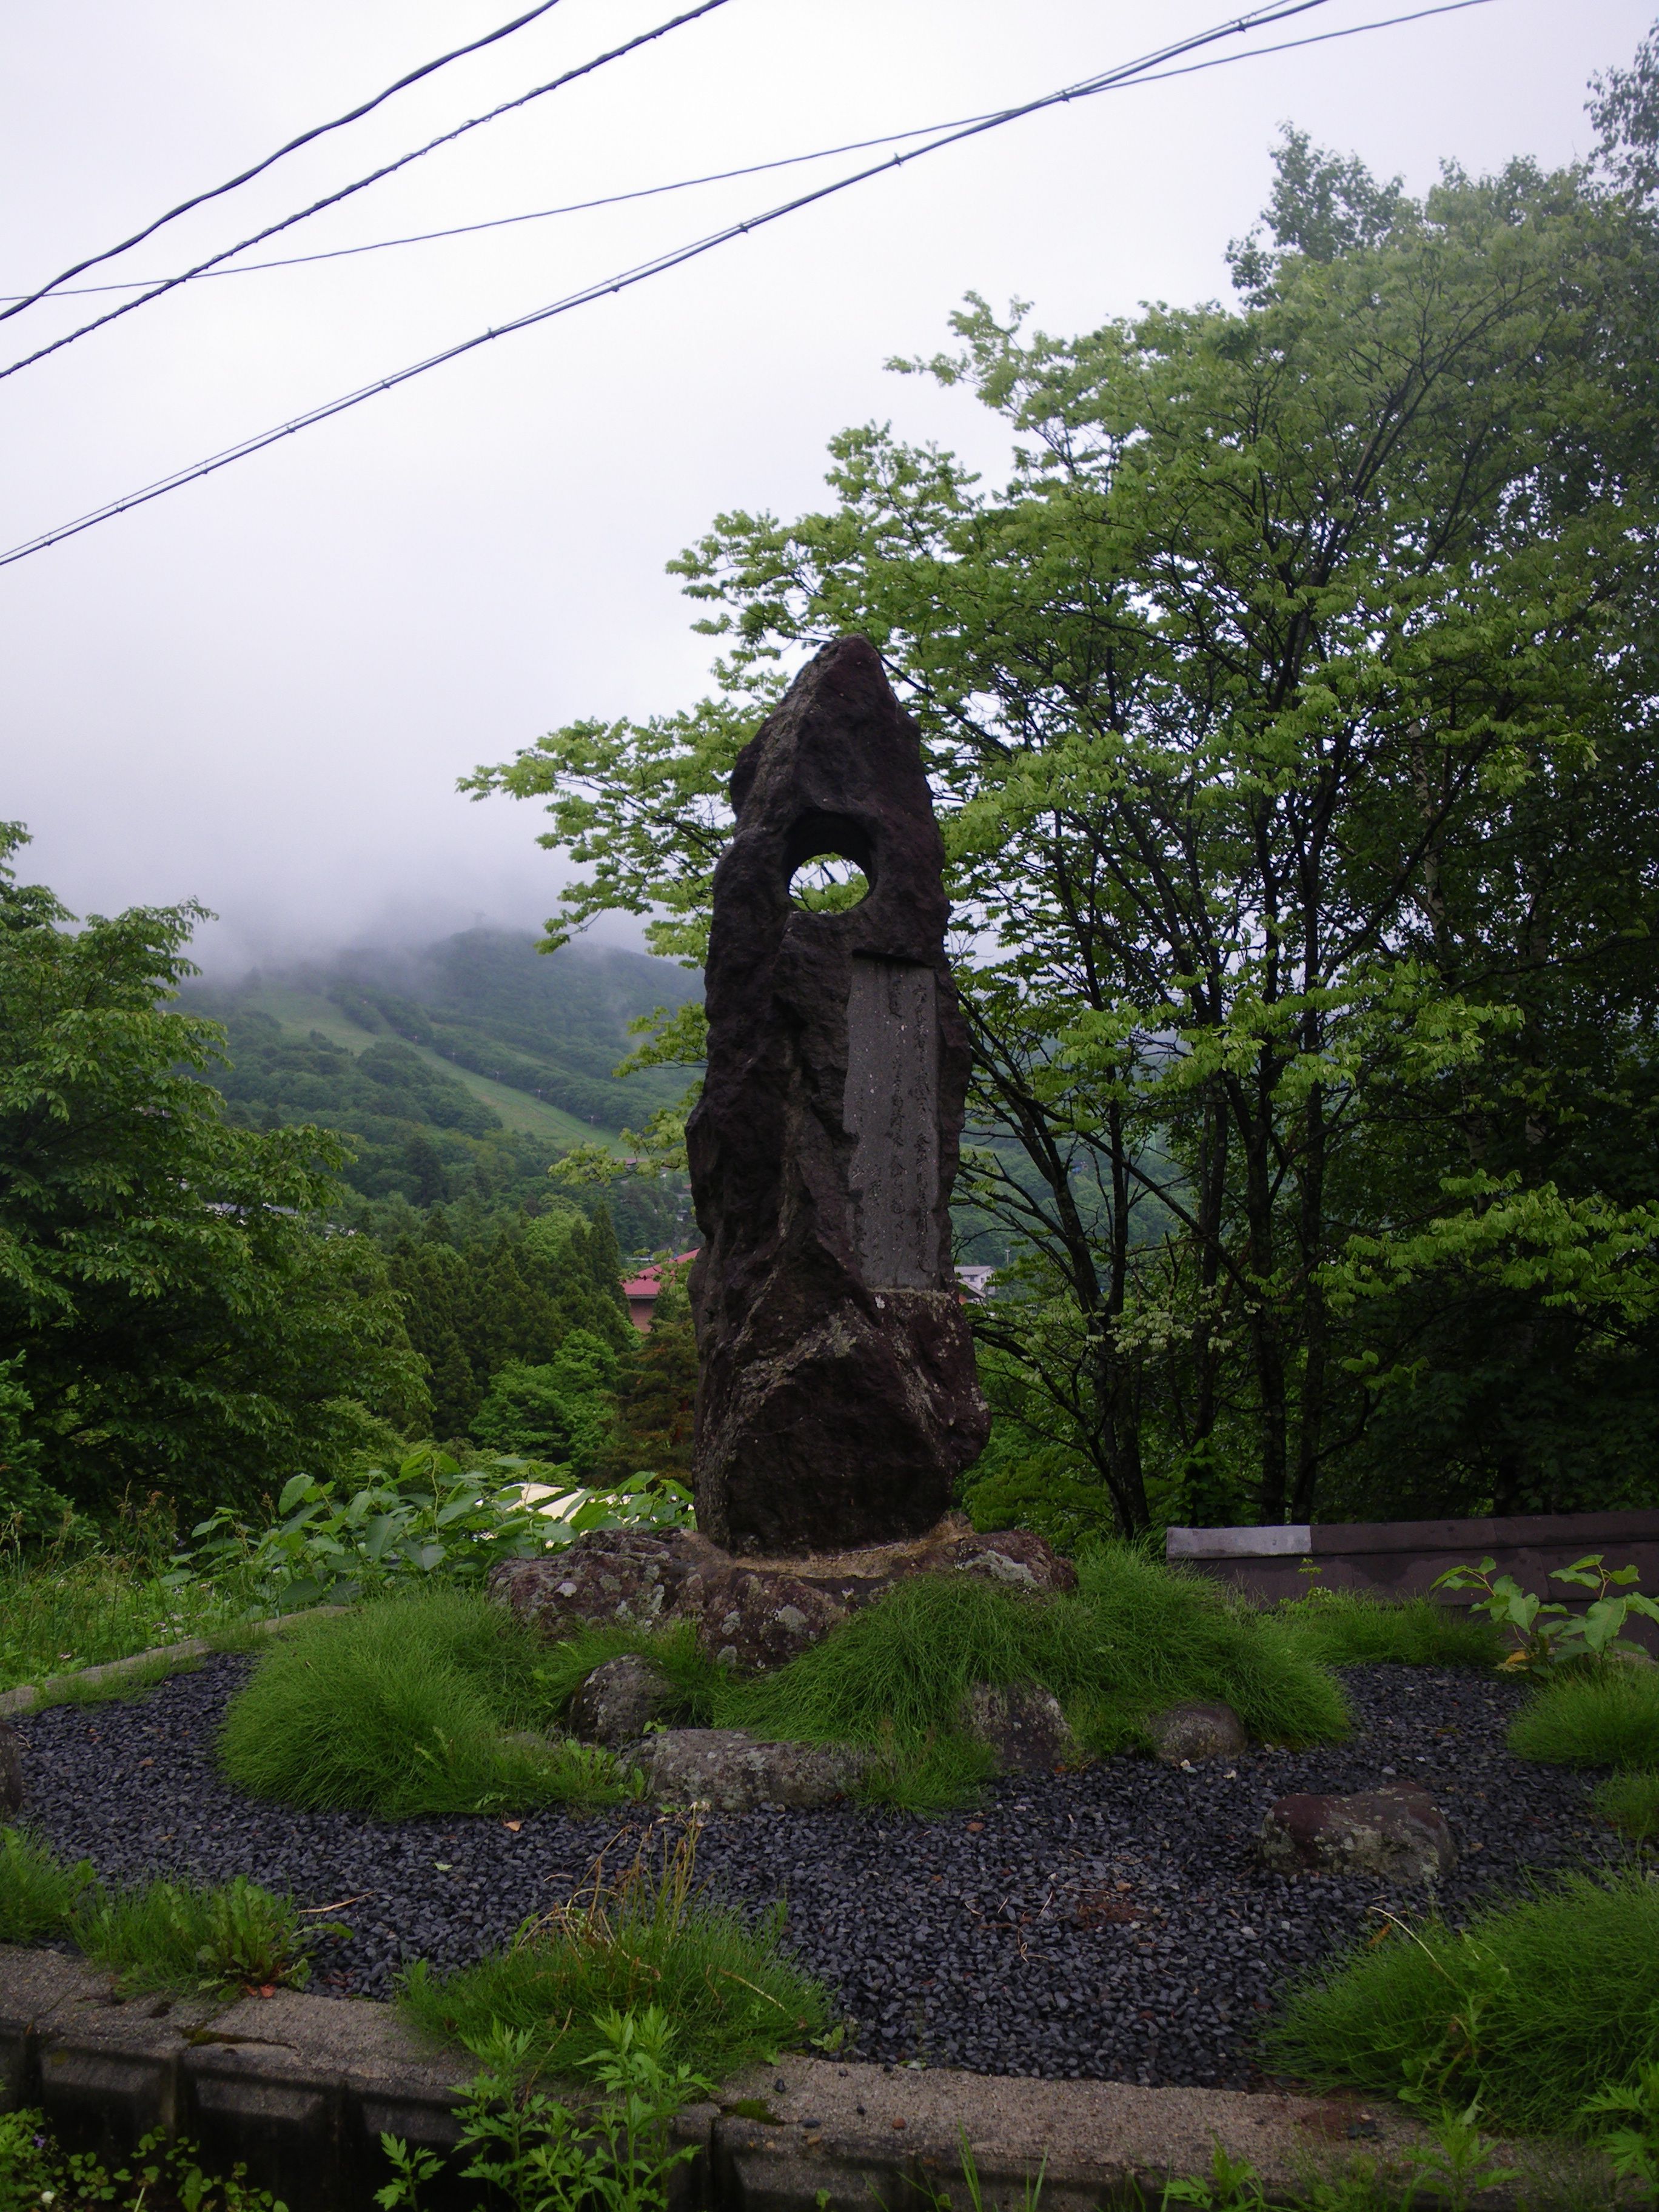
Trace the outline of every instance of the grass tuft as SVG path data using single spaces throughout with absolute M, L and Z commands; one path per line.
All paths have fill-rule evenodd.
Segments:
M 521 1811 L 550 1802 L 612 1803 L 629 1794 L 626 1778 L 607 1755 L 578 1745 L 544 1742 L 525 1733 L 545 1715 L 534 1633 L 507 1610 L 472 1592 L 428 1589 L 372 1603 L 352 1613 L 303 1624 L 263 1654 L 246 1687 L 231 1702 L 219 1740 L 220 1759 L 229 1781 L 249 1794 L 313 1810 L 366 1810 L 391 1819 L 465 1812 Z
M 1648 1770 L 1616 1773 L 1604 1780 L 1594 1792 L 1595 1808 L 1630 1842 L 1642 1845 L 1659 1838 L 1659 1771 Z
M 1320 1589 L 1277 1607 L 1273 1616 L 1290 1634 L 1297 1650 L 1328 1667 L 1389 1662 L 1410 1665 L 1495 1668 L 1502 1662 L 1507 1648 L 1498 1628 L 1468 1608 L 1453 1607 L 1424 1595 L 1390 1603 L 1357 1590 Z
M 246 1612 L 252 1597 L 244 1577 L 226 1577 L 211 1584 L 194 1580 L 179 1586 L 170 1574 L 171 1558 L 165 1548 L 67 1553 L 55 1547 L 27 1553 L 0 1545 L 0 1690 L 42 1682 L 46 1678 L 188 1638 L 229 1630 Z
M 1566 1674 L 1545 1685 L 1516 1714 L 1508 1732 L 1508 1747 L 1519 1757 L 1574 1766 L 1608 1765 L 1624 1769 L 1659 1768 L 1659 1668 L 1614 1662 Z
M 1513 2128 L 1570 2131 L 1581 2125 L 1583 2107 L 1595 2093 L 1659 2060 L 1659 1886 L 1633 1869 L 1605 1877 L 1567 1874 L 1547 1893 L 1490 1908 L 1459 1932 L 1433 1921 L 1408 1928 L 1393 1923 L 1382 1942 L 1326 1967 L 1293 1990 L 1263 2042 L 1270 2062 L 1322 2089 L 1351 2087 L 1370 2094 L 1410 2094 L 1429 2106 L 1469 2106 L 1476 2099 L 1487 2118 Z
M 97 1889 L 92 1863 L 84 1860 L 67 1868 L 46 1844 L 21 1828 L 0 1826 L 0 1942 L 26 1945 L 70 1933 L 78 1907 Z
M 574 2075 L 592 2051 L 596 2015 L 658 2007 L 674 2025 L 676 2055 L 695 2072 L 715 2081 L 826 2034 L 830 2008 L 823 1990 L 782 1952 L 784 1908 L 780 1905 L 755 1922 L 711 1899 L 696 1881 L 696 1821 L 649 1826 L 617 1871 L 599 1855 L 581 1889 L 564 1905 L 522 1925 L 508 1947 L 444 1978 L 418 1961 L 405 1972 L 398 2001 L 408 2017 L 428 2033 L 473 2045 L 499 2029 L 525 2035 L 526 2062 L 553 2075 Z

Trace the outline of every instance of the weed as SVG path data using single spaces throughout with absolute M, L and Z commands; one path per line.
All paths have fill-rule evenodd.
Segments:
M 1411 1665 L 1489 1668 L 1498 1666 L 1505 1656 L 1502 1636 L 1496 1626 L 1469 1609 L 1453 1608 L 1425 1595 L 1391 1603 L 1358 1591 L 1316 1587 L 1302 1598 L 1279 1605 L 1272 1617 L 1289 1632 L 1293 1644 L 1304 1655 L 1328 1666 L 1393 1662 Z
M 1565 1603 L 1547 1601 L 1521 1588 L 1510 1576 L 1495 1574 L 1495 1559 L 1486 1557 L 1478 1566 L 1459 1565 L 1439 1576 L 1431 1588 L 1480 1590 L 1472 1608 L 1511 1635 L 1514 1644 L 1503 1662 L 1508 1668 L 1543 1672 L 1563 1662 L 1640 1651 L 1620 1634 L 1632 1613 L 1659 1622 L 1659 1601 L 1638 1591 L 1638 1571 L 1633 1565 L 1612 1571 L 1598 1554 L 1587 1556 L 1549 1575 L 1550 1580 L 1590 1590 L 1592 1597 L 1583 1616 L 1574 1616 Z
M 1597 1786 L 1594 1799 L 1597 1810 L 1631 1842 L 1642 1846 L 1659 1837 L 1659 1772 L 1650 1769 L 1613 1774 Z
M 1508 1748 L 1522 1758 L 1577 1766 L 1607 1765 L 1629 1769 L 1659 1767 L 1659 1668 L 1611 1662 L 1548 1681 L 1517 1712 L 1508 1733 Z
M 303 1623 L 262 1655 L 249 1684 L 231 1703 L 219 1740 L 221 1760 L 230 1781 L 250 1794 L 314 1810 L 358 1809 L 392 1818 L 472 1811 L 520 1811 L 547 1802 L 613 1803 L 630 1794 L 627 1779 L 605 1754 L 522 1734 L 545 1701 L 536 1683 L 539 1648 L 532 1632 L 507 1610 L 468 1591 L 428 1589 L 375 1602 L 349 1614 Z
M 1573 2128 L 1588 2098 L 1659 2060 L 1659 1887 L 1632 1869 L 1601 1878 L 1571 1873 L 1530 1899 L 1490 1907 L 1460 1932 L 1432 1920 L 1409 1928 L 1389 1917 L 1373 1942 L 1295 1987 L 1263 2041 L 1270 2061 L 1322 2087 L 1353 2087 L 1371 2094 L 1400 2095 L 1430 2110 L 1474 2101 L 1510 2126 L 1549 2130 Z
M 244 2165 L 237 2164 L 228 2177 L 210 2177 L 198 2165 L 193 2145 L 182 2140 L 169 2145 L 156 2133 L 143 2137 L 131 2158 L 111 2170 L 89 2154 L 67 2152 L 57 2142 L 41 2112 L 25 2109 L 0 2113 L 0 2212 L 36 2212 L 36 2208 L 51 2207 L 53 2212 L 89 2212 L 92 2207 L 106 2208 L 106 2212 L 139 2212 L 156 2203 L 158 2192 L 188 2212 L 284 2212 L 284 2208 L 267 2193 L 248 2185 Z
M 65 1935 L 74 1924 L 77 1911 L 97 1886 L 91 1862 L 84 1860 L 66 1868 L 48 1846 L 25 1831 L 10 1826 L 0 1828 L 0 1942 L 25 1945 Z
M 176 1659 L 158 1655 L 139 1665 L 122 1668 L 120 1672 L 90 1680 L 82 1673 L 47 1680 L 39 1686 L 36 1711 L 57 1705 L 89 1705 L 143 1698 L 175 1674 L 197 1671 L 202 1662 L 196 1657 Z
M 308 1951 L 320 1938 L 343 1931 L 336 1923 L 302 1926 L 293 1899 L 271 1894 L 239 1875 L 220 1889 L 159 1877 L 132 1889 L 100 1894 L 76 1911 L 70 1929 L 88 1955 L 114 1972 L 125 1994 L 161 1989 L 185 1993 L 305 1984 L 309 1976 Z
M 522 1924 L 507 1948 L 441 1979 L 419 1961 L 405 1972 L 400 2000 L 407 2014 L 427 2032 L 476 2045 L 495 2024 L 526 2037 L 526 2061 L 555 2075 L 572 2075 L 582 2063 L 599 2015 L 659 2008 L 673 2023 L 688 2065 L 716 2079 L 823 2035 L 830 2025 L 826 1995 L 782 1954 L 784 1911 L 778 1906 L 752 1924 L 740 1912 L 712 1901 L 696 1882 L 696 1821 L 655 1823 L 635 1836 L 633 1856 L 613 1872 L 601 1852 L 581 1887 L 562 1907 Z
M 1630 2081 L 1605 2089 L 1586 2101 L 1582 2112 L 1588 2120 L 1619 2115 L 1625 2124 L 1599 2135 L 1596 2145 L 1608 2155 L 1620 2179 L 1636 2181 L 1652 2196 L 1659 2196 L 1659 2063 L 1644 2066 Z

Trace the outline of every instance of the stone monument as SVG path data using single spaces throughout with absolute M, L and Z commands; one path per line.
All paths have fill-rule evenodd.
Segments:
M 739 757 L 731 783 L 736 830 L 714 875 L 707 991 L 709 1036 L 705 1090 L 687 1127 L 691 1184 L 703 1245 L 690 1279 L 701 1370 L 695 1468 L 699 1531 L 734 1554 L 797 1555 L 914 1539 L 935 1526 L 950 1508 L 954 1480 L 981 1451 L 989 1426 L 952 1261 L 947 1206 L 957 1165 L 969 1060 L 968 1037 L 946 958 L 943 852 L 915 725 L 897 704 L 872 645 L 850 635 L 820 651 Z M 857 865 L 869 884 L 860 902 L 838 913 L 809 911 L 791 897 L 791 876 L 809 860 L 834 854 Z

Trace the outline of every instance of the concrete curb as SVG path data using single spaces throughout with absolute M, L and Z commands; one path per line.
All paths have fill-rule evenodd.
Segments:
M 1168 2176 L 1206 2174 L 1215 2143 L 1256 2168 L 1270 2203 L 1299 2198 L 1313 2179 L 1364 2157 L 1404 2173 L 1406 2156 L 1429 2139 L 1395 2107 L 1328 2099 L 995 2077 L 793 2057 L 732 2081 L 716 2100 L 684 2112 L 677 2131 L 699 2154 L 681 2171 L 675 2212 L 869 2212 L 873 2197 L 887 2212 L 931 2212 L 942 2192 L 962 2203 L 960 2144 L 970 2146 L 987 2212 L 1019 2212 L 1040 2170 L 1043 2212 L 1084 2212 L 1104 2203 L 1155 2203 Z M 386 2131 L 446 2157 L 455 2147 L 454 2091 L 477 2070 L 469 2053 L 424 2046 L 387 2005 L 287 1992 L 229 2002 L 116 1997 L 109 1975 L 55 1952 L 0 1946 L 0 2109 L 40 2106 L 64 2142 L 115 2159 L 151 2129 L 190 2139 L 211 2172 L 240 2163 L 293 2212 L 362 2212 L 390 2173 L 378 2140 Z M 1501 2162 L 1523 2168 L 1523 2182 L 1472 2200 L 1484 2212 L 1612 2200 L 1606 2166 L 1565 2145 L 1530 2142 L 1508 2147 Z M 475 2212 L 479 2189 L 459 2180 L 453 2163 L 426 2203 Z
M 39 1685 L 22 1685 L 0 1694 L 0 1717 L 27 1711 L 44 1699 L 52 1700 L 71 1685 L 77 1683 L 96 1684 L 139 1672 L 161 1662 L 180 1663 L 211 1654 L 222 1647 L 212 1639 L 196 1638 L 46 1678 Z M 351 1608 L 336 1606 L 313 1607 L 301 1612 L 243 1624 L 247 1632 L 255 1635 L 276 1633 L 309 1619 L 343 1613 Z

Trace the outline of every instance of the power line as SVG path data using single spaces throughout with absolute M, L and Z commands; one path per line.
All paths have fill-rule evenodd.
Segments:
M 170 279 L 0 369 L 1 381 L 191 280 L 213 270 L 217 264 L 364 189 L 463 135 L 579 79 L 726 3 L 726 0 L 700 0 L 700 4 L 568 70 L 545 83 L 454 128 L 434 139 Z
M 270 155 L 226 182 L 196 195 L 161 216 L 123 242 L 78 263 L 34 293 L 17 299 L 0 319 L 6 319 L 46 296 L 73 276 L 120 255 L 187 212 L 241 186 L 298 149 L 362 118 L 392 97 L 453 61 L 479 51 L 510 35 L 550 10 L 558 0 L 539 0 L 539 4 L 495 30 L 416 68 L 372 98 L 331 121 L 302 132 Z
M 177 471 L 0 554 L 2 568 L 195 481 L 490 343 L 627 289 L 702 256 L 718 246 L 913 161 L 1033 113 L 1143 80 L 1153 65 L 1222 39 L 1309 12 L 1328 0 L 1286 0 L 1286 3 L 1257 9 L 1133 62 L 948 131 L 908 153 L 902 152 L 597 282 L 501 325 L 496 325 Z M 1488 3 L 1490 0 L 1443 0 L 1443 4 L 1388 21 L 1406 21 Z M 1380 24 L 1357 26 L 1327 36 L 1351 35 Z
M 170 279 L 133 280 L 122 283 L 70 289 L 62 297 L 146 289 L 184 283 L 196 274 L 221 278 L 312 264 L 426 242 L 432 242 L 641 200 L 896 143 L 989 120 L 996 110 L 898 131 L 799 154 L 548 208 L 306 254 L 278 258 L 233 268 L 210 266 Z M 1441 4 L 1248 50 L 1134 77 L 1133 86 L 1163 82 L 1481 5 L 1487 0 L 1441 0 Z

